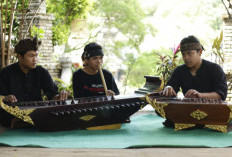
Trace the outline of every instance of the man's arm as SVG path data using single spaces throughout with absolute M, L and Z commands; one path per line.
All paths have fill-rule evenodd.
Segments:
M 49 100 L 57 98 L 59 94 L 58 92 L 58 88 L 54 82 L 53 81 L 50 74 L 49 73 L 46 69 L 43 69 L 42 74 L 41 72 L 42 78 L 41 76 L 42 82 L 42 89 L 44 93 L 48 98 Z
M 13 103 L 18 101 L 16 97 L 13 95 L 6 95 L 8 96 L 4 96 L 3 101 L 9 102 Z
M 76 98 L 85 97 L 86 95 L 84 93 L 80 84 L 80 77 L 78 77 L 78 73 L 75 72 L 73 75 L 72 81 L 73 89 L 73 94 L 74 98 Z
M 216 99 L 221 99 L 222 97 L 216 92 L 201 93 L 196 90 L 192 89 L 191 89 L 186 92 L 185 97 L 194 98 L 201 98 Z
M 227 92 L 228 88 L 226 78 L 226 76 L 222 68 L 218 65 L 214 68 L 213 76 L 214 80 L 213 82 L 214 88 L 215 89 L 211 92 L 215 92 L 219 95 L 220 95 L 222 100 L 225 100 L 227 96 Z
M 227 85 L 226 78 L 225 74 L 222 69 L 219 65 L 214 65 L 216 66 L 210 67 L 210 74 L 212 75 L 208 76 L 213 78 L 213 90 L 211 92 L 207 92 L 201 93 L 194 89 L 192 89 L 188 90 L 185 94 L 185 97 L 192 97 L 203 98 L 216 99 L 220 99 L 225 100 L 227 95 Z
M 168 97 L 177 96 L 176 92 L 174 90 L 171 86 L 166 86 L 162 92 L 163 95 Z
M 66 100 L 68 96 L 68 95 L 67 91 L 63 90 L 59 93 L 58 92 L 58 88 L 57 86 L 53 81 L 50 74 L 49 73 L 45 68 L 45 70 L 43 76 L 43 90 L 45 94 L 48 98 L 48 99 L 57 100 Z
M 112 77 L 112 87 L 111 88 L 115 95 L 119 95 L 120 93 L 116 83 L 113 76 Z
M 10 80 L 8 75 L 7 74 L 6 70 L 4 68 L 0 73 L 0 95 L 5 95 L 3 96 L 10 95 L 9 90 L 10 86 L 9 88 L 9 80 Z
M 12 102 L 16 102 L 18 101 L 16 97 L 13 95 L 9 93 L 9 88 L 11 88 L 7 85 L 9 85 L 9 81 L 8 83 L 9 79 L 7 73 L 5 70 L 5 69 L 1 71 L 0 74 L 0 95 L 3 95 L 4 96 L 3 101 L 11 102 L 14 103 Z
M 179 70 L 176 68 L 173 72 L 170 79 L 168 80 L 167 85 L 164 89 L 162 93 L 164 96 L 168 96 L 169 97 L 173 96 L 177 96 L 178 91 L 179 91 L 180 86 L 179 79 L 180 81 L 179 75 L 180 77 L 179 72 Z

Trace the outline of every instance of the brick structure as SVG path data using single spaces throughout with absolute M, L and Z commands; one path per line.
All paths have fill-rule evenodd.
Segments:
M 225 61 L 223 65 L 223 68 L 227 76 L 228 77 L 232 75 L 232 69 L 231 65 L 232 57 L 232 19 L 228 18 L 228 15 L 223 15 L 223 34 L 224 32 L 223 39 L 223 51 L 225 54 Z M 228 101 L 232 101 L 232 91 L 230 90 L 229 89 L 227 99 Z
M 48 70 L 52 76 L 53 77 L 60 77 L 61 69 L 59 62 L 53 59 L 54 47 L 52 43 L 52 21 L 54 20 L 54 16 L 51 14 L 47 14 L 46 11 L 46 1 L 44 0 L 32 0 L 30 4 L 28 9 L 31 11 L 27 13 L 27 15 L 25 19 L 23 30 L 23 34 L 25 34 L 32 19 L 34 18 L 33 23 L 32 21 L 32 26 L 34 25 L 38 28 L 40 28 L 44 30 L 43 38 L 42 40 L 42 44 L 39 50 L 39 64 Z M 17 18 L 21 18 L 20 14 Z M 26 37 L 30 36 L 29 35 L 28 32 Z

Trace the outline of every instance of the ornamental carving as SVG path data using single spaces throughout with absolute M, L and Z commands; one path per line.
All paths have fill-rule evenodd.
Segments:
M 208 116 L 208 114 L 198 109 L 197 110 L 191 113 L 190 116 L 194 118 L 194 119 L 201 120 Z

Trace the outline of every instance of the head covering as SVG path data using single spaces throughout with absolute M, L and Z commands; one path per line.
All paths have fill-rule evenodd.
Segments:
M 40 45 L 41 45 L 41 41 L 38 41 L 36 37 L 33 39 L 24 39 L 19 41 L 15 47 L 15 53 L 22 55 L 22 56 L 27 53 L 27 52 L 32 50 L 37 51 Z
M 81 57 L 83 61 L 85 58 L 88 58 L 96 56 L 104 56 L 104 55 L 101 45 L 98 44 L 94 42 L 92 43 L 90 43 L 85 46 L 84 51 Z
M 83 56 L 84 60 L 86 58 L 88 58 L 96 56 L 104 56 L 103 50 L 101 49 L 95 49 L 97 50 L 92 50 L 84 51 Z
M 184 43 L 186 44 L 182 44 L 180 47 L 181 52 L 187 51 L 190 50 L 198 50 L 203 49 L 204 51 L 204 47 L 199 43 Z
M 180 48 L 181 52 L 192 50 L 199 50 L 203 49 L 204 51 L 204 48 L 201 44 L 199 40 L 199 38 L 198 40 L 195 36 L 191 35 L 190 36 L 183 38 L 180 43 Z

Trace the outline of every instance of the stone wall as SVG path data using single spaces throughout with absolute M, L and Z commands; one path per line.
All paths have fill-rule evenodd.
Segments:
M 223 15 L 223 51 L 225 54 L 225 61 L 223 65 L 223 68 L 227 76 L 227 78 L 232 75 L 232 69 L 231 65 L 232 57 L 232 19 L 229 19 L 227 15 Z M 228 93 L 227 99 L 228 101 L 232 101 L 232 90 L 229 90 Z
M 32 19 L 33 19 L 32 27 L 34 25 L 38 28 L 40 28 L 44 30 L 43 38 L 42 41 L 42 45 L 40 46 L 39 53 L 39 64 L 48 70 L 52 76 L 53 77 L 60 77 L 61 73 L 61 67 L 58 61 L 56 61 L 53 57 L 54 51 L 54 47 L 52 43 L 52 21 L 54 20 L 54 16 L 51 14 L 47 14 L 46 11 L 46 4 L 45 0 L 32 0 L 32 1 L 29 7 L 30 12 L 28 12 L 24 22 L 24 25 L 23 34 L 27 33 L 25 37 L 29 37 L 29 33 L 27 32 L 28 28 L 29 25 Z M 35 12 L 37 12 L 36 14 L 35 16 Z

